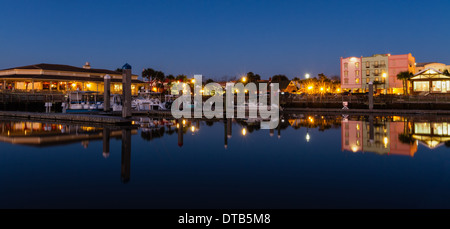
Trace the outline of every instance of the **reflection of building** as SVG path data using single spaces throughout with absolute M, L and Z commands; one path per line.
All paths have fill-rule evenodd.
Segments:
M 415 76 L 411 78 L 412 88 L 412 93 L 450 93 L 450 76 L 445 75 L 441 72 L 435 69 L 429 68 L 418 72 Z
M 341 127 L 341 134 L 342 150 L 353 152 L 371 152 L 379 154 L 396 155 L 413 156 L 417 150 L 417 144 L 410 144 L 401 142 L 399 137 L 404 131 L 404 123 L 402 122 L 387 121 L 387 120 L 382 121 L 375 119 L 372 125 L 370 121 L 349 120 L 343 119 Z
M 412 138 L 419 141 L 422 144 L 428 147 L 428 148 L 433 149 L 442 146 L 446 142 L 450 141 L 450 123 L 446 122 L 413 122 L 411 126 L 412 128 Z
M 40 64 L 0 70 L 0 88 L 18 91 L 31 92 L 35 91 L 48 92 L 63 92 L 79 90 L 86 91 L 92 91 L 103 92 L 104 88 L 104 81 L 103 77 L 107 74 L 111 76 L 111 92 L 114 94 L 118 94 L 122 93 L 122 73 L 114 71 L 102 69 L 95 69 L 91 68 L 89 63 L 87 63 L 81 68 L 67 65 L 49 64 Z M 137 94 L 139 87 L 144 86 L 144 82 L 137 79 L 138 75 L 132 75 L 132 94 Z
M 363 151 L 362 139 L 363 139 L 362 133 L 363 121 L 358 121 L 344 120 L 343 119 L 341 128 L 342 150 L 345 150 L 355 152 Z
M 0 125 L 1 130 L 0 135 L 0 141 L 15 144 L 30 145 L 37 146 L 66 144 L 76 142 L 81 142 L 86 147 L 88 146 L 88 142 L 94 140 L 99 140 L 103 138 L 103 128 L 83 126 L 79 126 L 33 122 L 15 121 L 2 121 Z M 122 132 L 113 130 L 109 133 L 111 137 L 120 137 Z M 137 130 L 133 130 L 132 133 L 136 134 Z

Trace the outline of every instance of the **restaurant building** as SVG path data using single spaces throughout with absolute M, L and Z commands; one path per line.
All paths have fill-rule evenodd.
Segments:
M 10 90 L 16 92 L 28 92 L 32 93 L 36 92 L 61 93 L 78 90 L 83 91 L 94 91 L 103 93 L 104 89 L 104 77 L 108 74 L 111 78 L 111 94 L 122 94 L 122 73 L 117 71 L 91 68 L 90 64 L 87 62 L 83 67 L 78 67 L 66 65 L 54 64 L 39 64 L 12 68 L 0 70 L 0 88 L 3 90 Z M 139 80 L 137 75 L 132 75 L 132 94 L 137 95 L 140 88 L 146 84 L 143 81 Z
M 429 93 L 443 94 L 444 93 L 450 93 L 450 76 L 444 75 L 442 72 L 432 68 L 427 68 L 417 73 L 410 79 L 412 86 L 412 91 L 414 94 Z

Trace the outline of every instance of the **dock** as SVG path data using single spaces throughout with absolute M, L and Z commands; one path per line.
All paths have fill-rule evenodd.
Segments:
M 0 111 L 0 117 L 20 118 L 21 119 L 36 120 L 59 121 L 65 121 L 83 123 L 102 123 L 112 125 L 131 125 L 133 120 L 129 119 L 125 119 L 121 117 L 93 114 L 80 114 L 46 113 L 27 112 L 9 111 Z

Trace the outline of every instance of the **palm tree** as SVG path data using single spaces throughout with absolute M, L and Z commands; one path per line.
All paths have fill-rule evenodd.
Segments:
M 448 69 L 445 69 L 443 73 L 444 75 L 449 76 L 450 76 L 450 73 Z
M 397 78 L 398 80 L 402 80 L 403 82 L 403 88 L 404 94 L 408 94 L 407 87 L 407 80 L 408 80 L 415 75 L 412 75 L 414 74 L 408 71 L 405 71 L 401 72 L 397 74 Z
M 146 68 L 148 69 L 144 69 L 142 72 L 142 76 L 143 78 L 147 78 L 148 80 L 152 79 L 155 73 L 155 70 L 151 68 Z

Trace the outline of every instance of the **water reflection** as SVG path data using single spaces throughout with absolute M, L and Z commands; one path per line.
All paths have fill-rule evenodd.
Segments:
M 401 155 L 413 157 L 418 149 L 418 144 L 421 144 L 431 149 L 450 144 L 450 121 L 445 117 L 411 117 L 389 116 L 371 116 L 313 115 L 298 114 L 287 116 L 282 118 L 276 130 L 278 139 L 281 139 L 282 131 L 290 127 L 296 130 L 302 128 L 306 128 L 306 133 L 304 136 L 305 142 L 310 142 L 312 138 L 309 130 L 316 129 L 319 131 L 326 131 L 330 129 L 341 129 L 341 150 L 353 152 L 369 152 L 384 155 Z M 164 122 L 173 122 L 178 136 L 178 146 L 183 147 L 183 136 L 189 132 L 193 135 L 201 129 L 201 122 L 208 126 L 212 126 L 214 122 L 223 122 L 224 136 L 223 135 L 225 149 L 229 148 L 229 140 L 232 136 L 232 129 L 233 123 L 239 126 L 240 137 L 245 137 L 252 134 L 255 131 L 268 131 L 266 130 L 261 130 L 259 124 L 260 120 L 250 119 L 224 119 L 223 121 L 199 120 L 180 119 L 171 121 L 164 120 Z M 141 136 L 145 139 L 150 141 L 155 138 L 159 138 L 167 134 L 171 135 L 175 132 L 172 125 L 157 125 L 142 132 Z M 275 130 L 268 130 L 270 137 L 274 135 Z
M 1 121 L 0 124 L 1 128 L 0 141 L 15 144 L 41 147 L 52 146 L 81 142 L 81 145 L 86 149 L 88 148 L 90 141 L 102 140 L 102 154 L 104 158 L 108 158 L 110 153 L 110 137 L 120 138 L 122 141 L 122 146 L 121 155 L 122 159 L 121 164 L 121 179 L 123 183 L 127 183 L 130 179 L 131 147 L 131 134 L 137 134 L 137 129 L 115 127 L 113 126 L 109 127 L 91 126 L 71 124 L 51 123 L 33 122 L 27 121 L 16 120 L 12 121 Z

